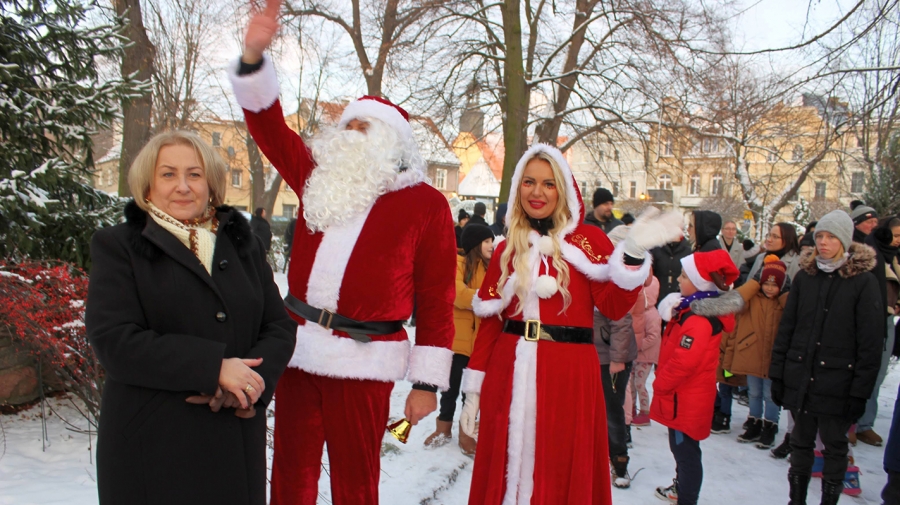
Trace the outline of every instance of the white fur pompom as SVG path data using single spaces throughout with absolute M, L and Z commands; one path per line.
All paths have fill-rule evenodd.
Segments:
M 558 287 L 556 279 L 547 274 L 539 276 L 535 285 L 535 291 L 540 299 L 548 299 L 557 293 Z
M 670 321 L 673 316 L 674 309 L 681 303 L 682 297 L 680 293 L 676 292 L 668 295 L 658 304 L 658 311 L 661 317 L 665 321 Z
M 538 249 L 541 254 L 545 256 L 552 256 L 554 249 L 553 241 L 551 237 L 547 236 L 542 236 L 538 241 Z

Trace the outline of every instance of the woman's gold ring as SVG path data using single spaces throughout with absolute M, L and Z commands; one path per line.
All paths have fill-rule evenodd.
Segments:
M 244 389 L 245 392 L 249 394 L 250 393 L 253 391 L 254 391 L 254 389 L 252 385 L 248 383 L 246 387 Z

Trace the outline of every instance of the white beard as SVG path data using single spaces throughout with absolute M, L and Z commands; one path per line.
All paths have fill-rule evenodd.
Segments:
M 313 170 L 304 188 L 302 198 L 304 209 L 303 214 L 311 231 L 323 231 L 332 225 L 340 225 L 370 208 L 379 197 L 392 189 L 392 185 L 397 179 L 407 151 L 396 132 L 379 120 L 367 120 L 369 124 L 366 133 L 334 127 L 329 127 L 314 137 L 310 143 L 312 153 L 317 165 Z

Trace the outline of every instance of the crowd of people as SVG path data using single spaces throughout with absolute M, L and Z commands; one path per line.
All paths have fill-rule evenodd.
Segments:
M 271 1 L 249 23 L 242 57 L 231 66 L 230 79 L 252 137 L 303 203 L 290 229 L 288 295 L 282 300 L 265 256 L 272 236 L 262 208 L 249 221 L 223 202 L 227 167 L 214 150 L 193 132 L 157 134 L 140 152 L 128 176 L 134 199 L 125 208 L 126 223 L 96 232 L 85 323 L 90 341 L 107 373 L 98 441 L 98 482 L 100 503 L 187 504 L 197 500 L 260 505 L 266 503 L 266 408 L 277 394 L 270 503 L 315 505 L 324 446 L 328 446 L 332 502 L 338 505 L 377 505 L 381 449 L 394 381 L 412 382 L 403 414 L 413 426 L 438 409 L 435 429 L 424 442 L 435 449 L 451 442 L 460 397 L 458 447 L 474 459 L 469 504 L 601 505 L 611 503 L 611 487 L 628 488 L 632 426 L 665 425 L 673 460 L 673 483 L 656 488 L 657 498 L 684 505 L 697 504 L 703 483 L 702 440 L 730 432 L 733 398 L 745 396 L 750 410 L 737 441 L 792 459 L 787 478 L 791 505 L 804 505 L 811 478 L 821 476 L 822 504 L 836 504 L 842 493 L 858 493 L 849 447 L 857 442 L 880 446 L 884 441 L 874 430 L 878 393 L 894 348 L 900 286 L 900 217 L 881 218 L 861 201 L 827 214 L 805 228 L 776 222 L 761 245 L 739 240 L 737 224 L 705 209 L 684 215 L 650 208 L 639 216 L 614 217 L 614 194 L 600 187 L 587 207 L 565 157 L 556 147 L 535 143 L 517 162 L 508 198 L 488 225 L 483 202 L 452 219 L 445 198 L 428 184 L 406 111 L 382 97 L 365 96 L 348 104 L 336 126 L 324 128 L 307 143 L 284 123 L 273 62 L 264 54 L 278 28 L 279 1 Z M 900 429 L 895 415 L 885 453 L 884 504 L 900 501 Z M 775 446 L 782 409 L 790 420 L 782 445 Z M 416 338 L 411 344 L 404 323 L 415 310 Z

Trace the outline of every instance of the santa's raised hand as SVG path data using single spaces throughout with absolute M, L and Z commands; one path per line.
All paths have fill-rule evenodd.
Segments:
M 244 63 L 251 64 L 257 64 L 262 58 L 263 51 L 268 48 L 275 36 L 279 28 L 278 15 L 281 8 L 282 0 L 267 0 L 265 8 L 261 11 L 254 14 L 248 24 L 244 42 L 244 50 L 241 58 Z

